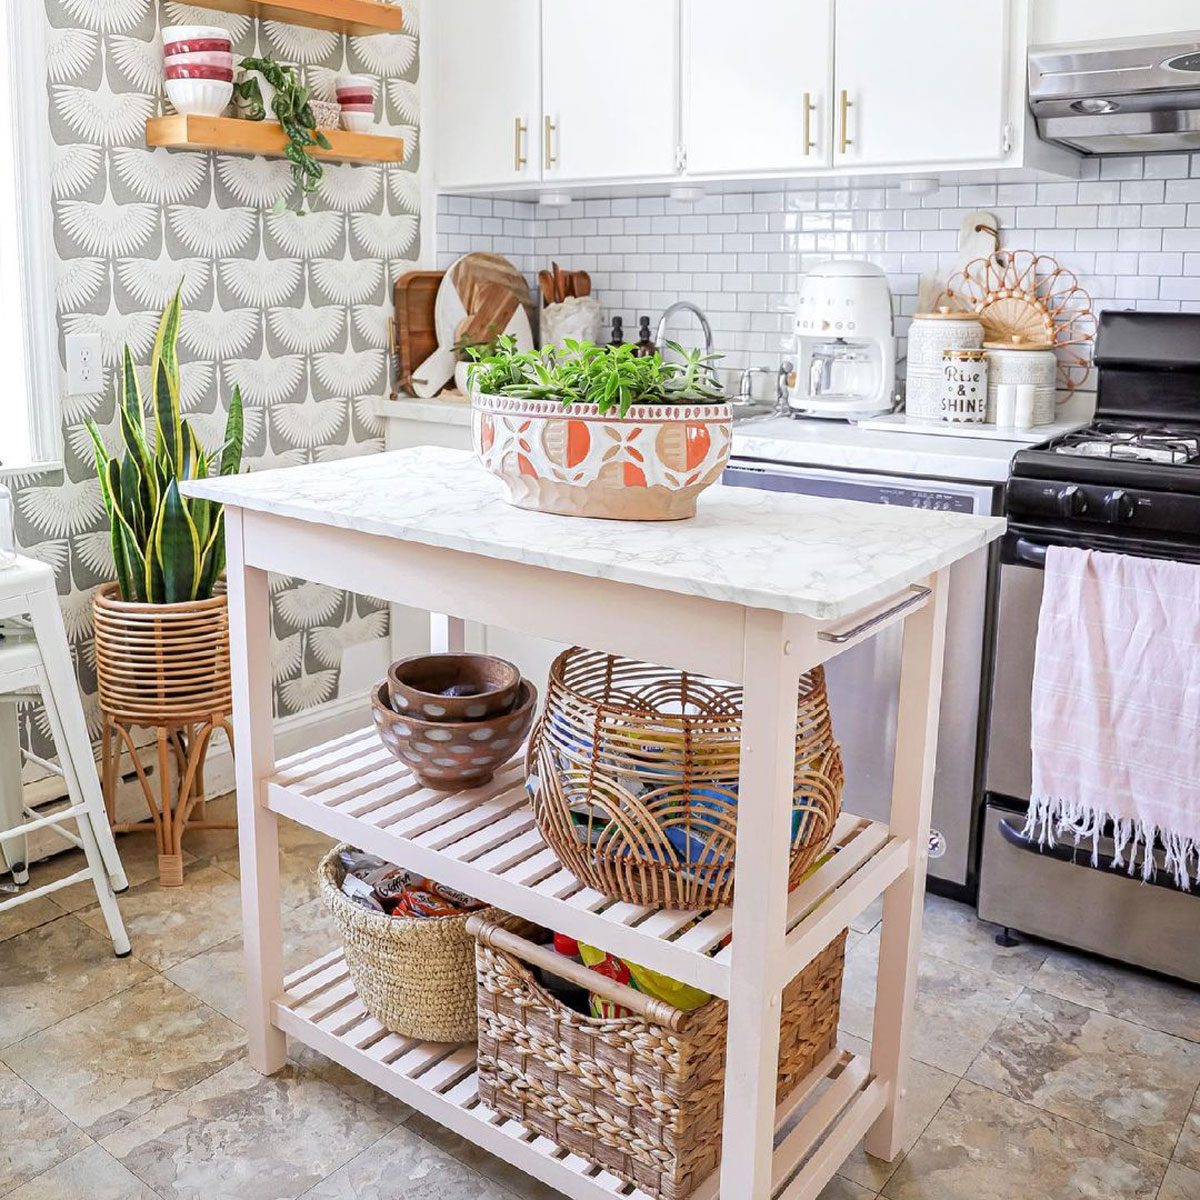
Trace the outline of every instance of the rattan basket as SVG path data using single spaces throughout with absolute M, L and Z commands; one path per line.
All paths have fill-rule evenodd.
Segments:
M 366 1011 L 393 1032 L 426 1041 L 467 1042 L 476 1037 L 476 990 L 473 940 L 464 929 L 469 915 L 431 919 L 409 919 L 371 911 L 355 904 L 339 890 L 344 874 L 337 855 L 348 847 L 341 845 L 328 852 L 318 867 L 321 894 L 342 937 L 347 970 Z M 503 920 L 506 915 L 493 908 L 484 908 L 477 913 L 491 920 Z
M 729 903 L 733 896 L 742 702 L 742 688 L 724 682 L 576 647 L 561 653 L 551 666 L 544 710 L 530 740 L 527 761 L 532 806 L 540 833 L 565 866 L 581 881 L 602 893 L 632 903 L 704 910 Z M 823 671 L 819 666 L 801 677 L 797 705 L 790 882 L 793 887 L 825 848 L 840 810 L 843 781 L 841 754 L 833 734 Z
M 172 727 L 224 716 L 232 712 L 228 604 L 224 592 L 205 600 L 170 604 L 153 604 L 121 601 L 117 584 L 109 583 L 98 588 L 93 603 L 97 684 L 101 709 L 114 719 L 129 724 Z
M 475 935 L 478 982 L 478 1090 L 481 1101 L 660 1200 L 685 1200 L 720 1164 L 727 1004 L 716 998 L 690 1014 L 596 974 L 479 917 L 471 917 L 466 928 Z M 846 933 L 840 933 L 783 992 L 777 1095 L 783 1100 L 836 1044 Z M 598 1020 L 570 1010 L 538 985 L 526 963 L 540 964 L 635 1012 L 633 1017 Z

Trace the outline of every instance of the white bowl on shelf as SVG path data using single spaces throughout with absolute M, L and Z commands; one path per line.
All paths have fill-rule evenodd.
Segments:
M 161 30 L 162 44 L 166 46 L 181 42 L 216 40 L 232 44 L 232 36 L 228 29 L 217 26 L 194 24 L 164 25 Z
M 344 105 L 341 110 L 341 120 L 343 129 L 351 132 L 362 133 L 370 132 L 376 125 L 375 115 L 373 109 L 347 109 Z
M 178 113 L 187 115 L 220 116 L 228 105 L 233 93 L 233 85 L 230 80 L 186 79 L 165 79 L 164 86 L 167 96 Z

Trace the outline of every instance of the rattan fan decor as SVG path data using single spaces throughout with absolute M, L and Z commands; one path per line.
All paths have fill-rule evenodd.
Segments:
M 739 687 L 700 676 L 576 647 L 563 652 L 551 665 L 546 703 L 528 747 L 528 785 L 538 830 L 561 861 L 577 878 L 604 894 L 632 903 L 700 910 L 729 903 L 733 893 L 743 691 Z M 840 810 L 843 781 L 841 754 L 833 734 L 823 671 L 819 667 L 801 676 L 797 702 L 796 749 L 792 805 L 790 882 L 793 887 L 825 848 Z
M 991 255 L 970 261 L 950 279 L 940 301 L 977 314 L 984 327 L 985 341 L 1009 342 L 1015 339 L 1052 345 L 1059 360 L 1059 388 L 1069 393 L 1086 381 L 1091 368 L 1091 349 L 1097 325 L 1090 295 L 1080 284 L 1075 273 L 1060 265 L 1054 257 L 1026 250 L 998 250 Z

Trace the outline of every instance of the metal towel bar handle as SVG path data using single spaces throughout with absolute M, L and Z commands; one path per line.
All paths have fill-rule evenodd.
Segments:
M 818 639 L 837 644 L 843 644 L 850 641 L 873 628 L 922 604 L 931 594 L 931 589 L 923 586 L 914 586 L 906 597 L 891 607 L 868 618 L 848 630 L 838 631 L 822 631 L 818 633 Z

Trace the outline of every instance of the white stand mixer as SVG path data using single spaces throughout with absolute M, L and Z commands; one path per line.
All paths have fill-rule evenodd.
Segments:
M 798 358 L 796 381 L 788 400 L 791 415 L 857 421 L 892 411 L 895 370 L 895 343 L 890 289 L 884 271 L 865 259 L 827 262 L 809 272 L 802 281 L 795 322 Z

